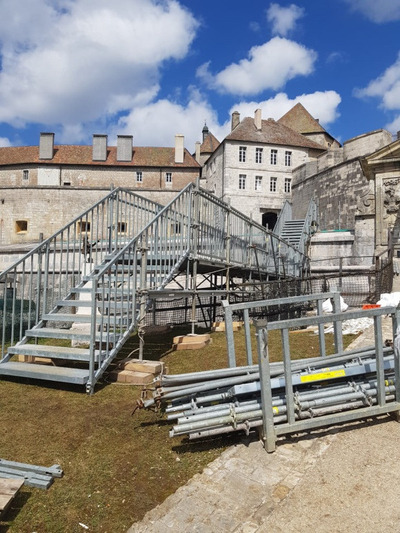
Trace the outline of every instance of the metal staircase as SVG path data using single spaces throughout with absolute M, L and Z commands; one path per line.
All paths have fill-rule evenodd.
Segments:
M 312 235 L 316 231 L 317 223 L 317 207 L 315 201 L 311 199 L 306 215 L 304 219 L 292 219 L 292 213 L 290 204 L 286 201 L 274 229 L 274 233 L 278 235 L 284 241 L 303 253 L 306 253 L 307 246 Z
M 2 315 L 0 375 L 83 385 L 89 393 L 93 392 L 95 385 L 128 338 L 143 325 L 149 304 L 148 293 L 165 289 L 179 273 L 186 273 L 185 287 L 195 289 L 197 271 L 209 267 L 229 270 L 267 273 L 278 278 L 284 276 L 301 277 L 306 260 L 302 252 L 208 193 L 190 184 L 166 208 L 123 189 L 117 189 L 57 233 L 42 243 L 15 264 L 0 274 L 0 285 L 3 295 L 0 310 Z

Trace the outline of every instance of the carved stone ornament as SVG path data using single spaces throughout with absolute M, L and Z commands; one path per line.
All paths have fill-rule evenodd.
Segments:
M 375 214 L 375 195 L 372 191 L 368 191 L 368 192 L 359 198 L 357 204 L 357 214 L 360 215 L 368 215 Z
M 384 207 L 383 218 L 389 227 L 393 227 L 396 222 L 398 213 L 400 206 L 400 178 L 393 179 L 387 180 L 384 183 L 383 205 Z

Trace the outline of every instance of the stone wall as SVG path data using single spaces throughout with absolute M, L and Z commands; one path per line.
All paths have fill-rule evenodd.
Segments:
M 76 188 L 30 187 L 8 188 L 2 187 L 0 191 L 0 246 L 14 245 L 19 246 L 27 243 L 38 242 L 41 234 L 45 240 L 109 193 L 110 189 L 95 188 L 81 189 Z M 164 205 L 171 201 L 181 191 L 174 188 L 169 191 L 161 191 L 147 190 L 135 191 L 142 196 L 160 204 Z
M 368 180 L 364 177 L 359 160 L 355 159 L 335 166 L 313 175 L 304 179 L 301 168 L 299 174 L 296 169 L 292 188 L 293 218 L 304 218 L 311 198 L 315 198 L 318 204 L 319 212 L 320 230 L 355 229 L 355 218 L 359 198 L 368 193 L 369 189 Z
M 0 188 L 45 186 L 60 187 L 78 187 L 103 188 L 110 189 L 111 183 L 116 187 L 123 187 L 138 190 L 180 190 L 190 182 L 194 182 L 199 175 L 199 169 L 182 169 L 176 168 L 167 170 L 172 173 L 172 183 L 166 183 L 166 172 L 162 169 L 138 168 L 113 168 L 72 166 L 64 167 L 31 167 L 25 167 L 0 170 Z M 142 171 L 142 182 L 137 182 L 137 171 Z
M 320 228 L 324 230 L 349 229 L 354 229 L 358 205 L 362 197 L 367 196 L 370 191 L 368 182 L 363 173 L 359 159 L 391 143 L 392 139 L 390 132 L 383 130 L 377 130 L 348 140 L 344 143 L 343 148 L 331 150 L 320 156 L 317 160 L 306 163 L 296 168 L 293 172 L 292 195 L 294 218 L 304 218 L 309 201 L 313 196 L 319 204 L 320 222 Z

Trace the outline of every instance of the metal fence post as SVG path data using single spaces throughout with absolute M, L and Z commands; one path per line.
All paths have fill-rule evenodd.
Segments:
M 268 453 L 274 452 L 276 448 L 276 436 L 273 418 L 272 395 L 270 369 L 268 349 L 268 332 L 266 327 L 258 324 L 257 329 L 257 335 L 258 355 L 260 379 L 261 399 L 263 418 L 263 433 L 262 437 L 264 442 L 264 447 Z
M 334 337 L 336 353 L 342 353 L 343 351 L 342 325 L 341 321 L 334 321 L 333 323 L 334 333 Z M 337 314 L 341 312 L 340 305 L 340 293 L 336 292 L 333 297 L 333 314 Z

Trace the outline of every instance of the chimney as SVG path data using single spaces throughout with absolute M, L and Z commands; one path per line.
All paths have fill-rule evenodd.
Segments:
M 175 137 L 175 163 L 183 163 L 184 161 L 184 135 L 180 134 L 176 134 Z
M 195 144 L 195 158 L 198 163 L 200 163 L 200 150 L 201 144 L 198 140 Z
M 260 131 L 261 131 L 262 127 L 262 113 L 261 109 L 256 109 L 254 116 L 254 122 L 257 130 Z
M 40 133 L 39 159 L 48 160 L 52 160 L 54 155 L 54 133 Z
M 232 114 L 231 123 L 231 131 L 233 131 L 240 123 L 240 114 L 238 111 L 234 111 Z
M 129 135 L 117 135 L 117 161 L 124 162 L 132 162 L 132 156 L 133 152 L 132 148 L 133 144 L 133 136 Z
M 107 157 L 107 135 L 99 134 L 93 134 L 93 142 L 92 157 L 93 161 L 106 161 Z

